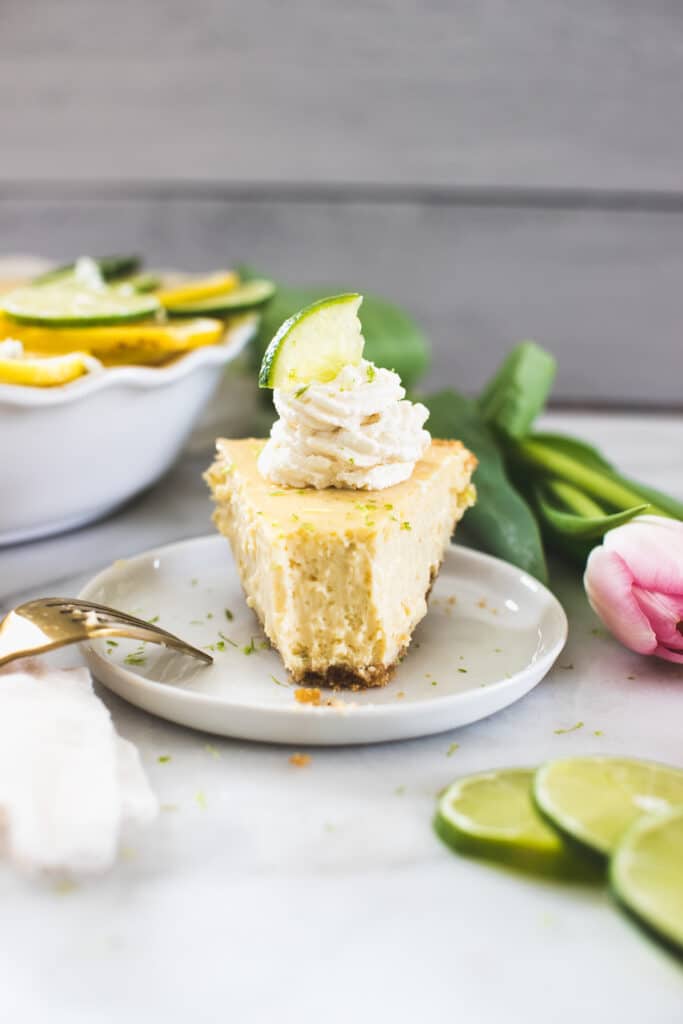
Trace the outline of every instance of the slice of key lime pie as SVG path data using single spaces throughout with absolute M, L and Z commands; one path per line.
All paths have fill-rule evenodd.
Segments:
M 217 440 L 217 458 L 206 476 L 216 504 L 214 519 L 219 530 L 229 539 L 247 600 L 294 680 L 362 687 L 384 685 L 410 643 L 412 633 L 427 611 L 427 598 L 456 523 L 476 498 L 471 478 L 477 460 L 460 442 L 432 440 L 424 426 L 429 410 L 406 399 L 398 374 L 363 360 L 363 340 L 358 312 L 363 297 L 353 294 L 324 299 L 286 320 L 269 346 L 261 368 L 260 386 L 272 388 L 278 416 L 268 440 Z

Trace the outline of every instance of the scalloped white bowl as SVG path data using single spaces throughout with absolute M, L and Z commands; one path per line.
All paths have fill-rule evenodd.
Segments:
M 255 332 L 256 317 L 229 330 L 222 344 L 197 349 L 164 367 L 123 366 L 88 375 L 66 386 L 45 389 L 0 384 L 0 545 L 7 545 L 64 531 L 103 517 L 158 480 L 175 461 L 205 406 L 220 383 L 226 365 L 238 356 Z

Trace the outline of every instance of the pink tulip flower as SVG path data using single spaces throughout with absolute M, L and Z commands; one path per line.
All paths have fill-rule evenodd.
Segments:
M 683 664 L 683 522 L 656 516 L 647 515 L 638 517 L 606 533 L 601 546 L 595 548 L 589 556 L 584 577 L 584 585 L 590 604 L 607 628 L 627 647 L 637 652 Z

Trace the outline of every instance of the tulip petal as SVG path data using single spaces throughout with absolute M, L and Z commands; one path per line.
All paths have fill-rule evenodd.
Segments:
M 627 565 L 637 585 L 646 590 L 669 594 L 683 595 L 683 522 L 654 516 L 642 516 L 605 534 L 603 545 L 608 550 L 618 553 Z
M 683 651 L 683 633 L 679 629 L 679 625 L 683 625 L 683 595 L 675 597 L 665 594 L 644 590 L 637 586 L 633 586 L 633 594 L 655 633 L 659 644 L 676 651 Z
M 604 546 L 593 549 L 589 556 L 584 577 L 584 584 L 587 595 L 593 609 L 610 631 L 628 648 L 642 654 L 653 654 L 657 646 L 657 638 L 646 617 L 632 592 L 633 579 L 627 565 L 616 552 L 607 550 Z
M 683 664 L 683 651 L 677 652 L 661 645 L 659 645 L 653 653 L 656 656 L 674 663 Z

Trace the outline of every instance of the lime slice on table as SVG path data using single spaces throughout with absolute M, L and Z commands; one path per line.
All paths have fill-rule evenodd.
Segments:
M 364 344 L 358 312 L 363 296 L 352 293 L 324 298 L 297 312 L 281 325 L 264 354 L 259 376 L 259 387 L 293 390 L 313 382 L 326 382 L 334 379 L 344 366 L 361 362 Z
M 618 844 L 610 862 L 610 886 L 618 902 L 667 944 L 683 954 L 683 806 L 666 815 L 643 815 L 629 828 Z
M 601 857 L 608 857 L 626 830 L 639 816 L 649 813 L 666 813 L 678 805 L 683 805 L 683 771 L 658 763 L 618 757 L 596 756 L 571 758 L 549 762 L 538 769 L 533 780 L 533 799 L 541 814 L 567 838 L 577 842 Z
M 242 312 L 256 310 L 265 305 L 272 298 L 277 288 L 271 280 L 255 279 L 204 298 L 173 303 L 168 306 L 168 315 L 172 317 L 223 317 Z
M 588 877 L 587 866 L 568 849 L 557 833 L 540 818 L 531 801 L 532 769 L 515 768 L 472 775 L 456 781 L 444 793 L 439 800 L 434 828 L 442 839 L 459 852 L 494 860 L 531 872 L 563 877 Z
M 161 308 L 158 300 L 154 295 L 136 293 L 131 288 L 121 287 L 87 288 L 71 280 L 17 289 L 2 296 L 0 300 L 0 307 L 7 317 L 19 323 L 50 327 L 68 327 L 105 325 L 131 322 L 153 316 Z

